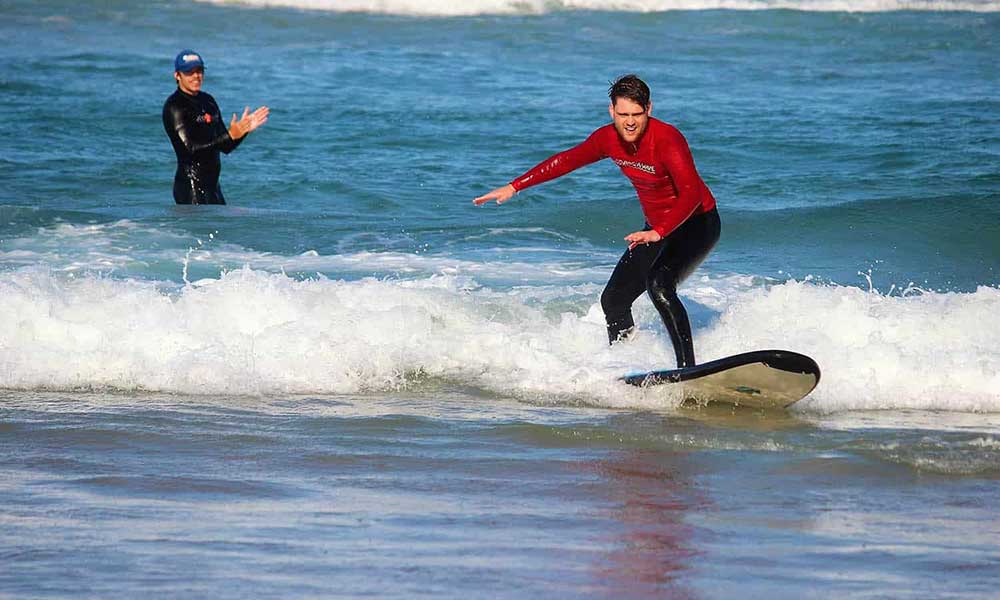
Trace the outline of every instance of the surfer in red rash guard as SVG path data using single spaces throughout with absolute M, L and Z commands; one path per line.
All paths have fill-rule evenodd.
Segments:
M 510 183 L 473 199 L 476 206 L 495 200 L 499 205 L 512 198 L 518 191 L 556 178 L 604 158 L 611 158 L 634 185 L 646 222 L 645 228 L 623 237 L 630 244 L 614 270 L 601 296 L 601 302 L 606 318 L 609 342 L 613 344 L 628 337 L 635 329 L 630 306 L 644 292 L 648 292 L 673 342 L 678 368 L 696 364 L 688 315 L 677 294 L 677 287 L 704 259 L 720 238 L 720 222 L 714 198 L 697 171 L 686 140 L 674 126 L 650 117 L 652 106 L 648 85 L 632 74 L 618 78 L 609 89 L 611 123 L 596 130 L 581 144 L 550 157 Z

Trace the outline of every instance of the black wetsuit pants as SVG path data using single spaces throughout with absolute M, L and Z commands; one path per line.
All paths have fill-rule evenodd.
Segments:
M 606 318 L 610 343 L 614 343 L 631 331 L 634 325 L 631 309 L 632 304 L 643 292 L 647 292 L 660 315 L 673 343 L 678 367 L 692 366 L 696 364 L 688 315 L 677 294 L 677 286 L 693 272 L 716 244 L 720 236 L 721 224 L 717 209 L 693 216 L 659 242 L 641 245 L 626 251 L 617 264 L 601 296 L 601 302 Z

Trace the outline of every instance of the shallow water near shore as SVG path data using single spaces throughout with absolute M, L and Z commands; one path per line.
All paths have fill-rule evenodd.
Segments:
M 521 597 L 544 592 L 568 596 L 675 594 L 688 597 L 862 595 L 977 597 L 988 595 L 1000 572 L 994 548 L 998 531 L 991 502 L 1000 490 L 1000 422 L 995 417 L 916 412 L 809 416 L 707 407 L 669 411 L 625 411 L 566 406 L 538 406 L 446 385 L 427 385 L 423 390 L 371 396 L 239 398 L 85 393 L 4 393 L 3 456 L 7 571 L 0 586 L 16 597 L 129 597 L 142 592 L 194 597 L 369 595 L 400 597 L 416 595 Z

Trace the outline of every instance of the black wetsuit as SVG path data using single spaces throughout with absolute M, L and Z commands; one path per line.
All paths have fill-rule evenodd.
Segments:
M 230 136 L 214 98 L 203 90 L 193 97 L 178 89 L 165 102 L 162 112 L 164 127 L 176 154 L 178 163 L 173 186 L 173 196 L 177 204 L 226 204 L 218 181 L 221 169 L 220 151 L 228 154 L 238 146 L 246 136 L 234 141 Z
M 688 314 L 677 295 L 677 287 L 704 259 L 720 238 L 721 224 L 717 209 L 713 208 L 708 212 L 692 216 L 664 238 L 657 242 L 639 245 L 625 252 L 615 268 L 601 297 L 601 301 L 608 325 L 609 341 L 613 343 L 630 332 L 634 325 L 631 309 L 633 303 L 644 291 L 648 293 L 672 339 L 678 368 L 696 365 Z M 647 223 L 646 229 L 652 229 Z

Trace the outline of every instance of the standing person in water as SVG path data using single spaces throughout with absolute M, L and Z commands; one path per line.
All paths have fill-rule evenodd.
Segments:
M 269 107 L 263 106 L 251 113 L 247 106 L 239 120 L 234 113 L 228 127 L 224 125 L 220 111 L 213 97 L 201 89 L 204 78 L 204 62 L 199 54 L 191 50 L 184 50 L 175 57 L 175 78 L 179 87 L 165 102 L 162 114 L 164 127 L 177 157 L 177 168 L 174 179 L 173 196 L 177 204 L 226 204 L 219 183 L 221 167 L 220 152 L 230 153 L 245 139 L 246 135 L 267 122 Z
M 630 244 L 614 270 L 601 296 L 601 302 L 606 318 L 609 342 L 613 344 L 628 337 L 635 329 L 630 306 L 644 291 L 648 292 L 673 342 L 678 368 L 696 365 L 688 315 L 677 294 L 677 286 L 703 261 L 720 237 L 720 221 L 713 195 L 699 176 L 686 140 L 674 126 L 649 116 L 653 108 L 648 86 L 634 74 L 618 78 L 609 89 L 611 123 L 596 130 L 581 144 L 550 157 L 511 182 L 472 200 L 477 206 L 493 200 L 500 204 L 512 198 L 518 191 L 556 178 L 604 158 L 611 158 L 635 187 L 646 222 L 645 227 L 623 237 Z

